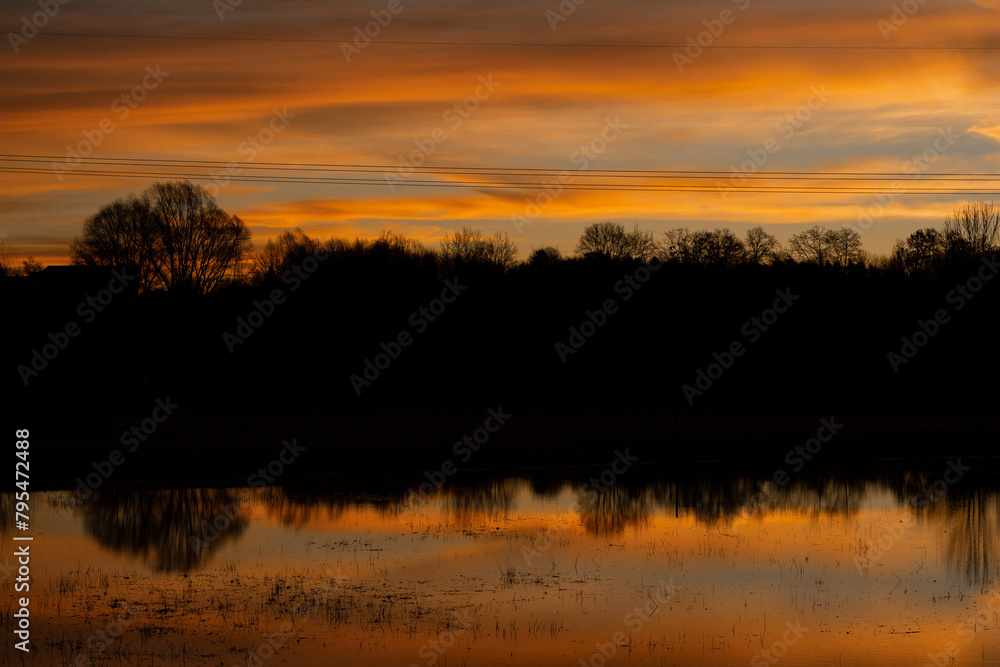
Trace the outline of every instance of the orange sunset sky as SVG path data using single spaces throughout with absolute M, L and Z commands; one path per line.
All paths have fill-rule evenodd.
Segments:
M 806 227 L 856 225 L 865 209 L 875 213 L 861 230 L 866 250 L 881 252 L 918 227 L 940 225 L 951 210 L 970 198 L 1000 201 L 1000 0 L 849 0 L 838 2 L 753 0 L 673 1 L 543 0 L 497 1 L 385 0 L 342 2 L 235 0 L 152 2 L 53 0 L 43 21 L 39 1 L 4 2 L 3 20 L 0 233 L 17 254 L 52 264 L 68 263 L 68 243 L 102 204 L 160 181 L 188 177 L 214 189 L 220 206 L 244 219 L 258 244 L 292 226 L 315 236 L 375 236 L 384 228 L 415 237 L 434 247 L 442 236 L 465 225 L 511 234 L 523 256 L 545 244 L 570 252 L 586 224 L 608 219 L 649 229 L 764 226 L 782 241 Z M 732 190 L 743 165 L 796 177 L 847 172 L 840 180 L 757 180 Z M 289 164 L 367 165 L 360 171 L 289 171 Z M 355 42 L 356 30 L 377 19 L 369 43 Z M 422 164 L 427 173 L 397 171 L 402 157 Z M 710 46 L 701 53 L 681 48 L 691 38 Z M 237 178 L 211 180 L 229 163 Z M 570 187 L 545 192 L 539 185 L 560 182 Z M 73 150 L 88 157 L 77 163 L 66 162 Z

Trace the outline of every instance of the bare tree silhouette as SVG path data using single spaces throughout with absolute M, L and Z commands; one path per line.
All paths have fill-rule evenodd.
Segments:
M 727 228 L 705 231 L 690 232 L 686 227 L 667 230 L 664 234 L 664 241 L 660 243 L 659 248 L 666 258 L 685 263 L 727 267 L 734 267 L 748 260 L 748 252 L 744 243 Z
M 788 244 L 790 252 L 796 260 L 804 262 L 813 262 L 822 264 L 829 260 L 832 254 L 826 234 L 827 230 L 817 225 L 810 229 L 792 236 Z
M 753 264 L 763 264 L 773 260 L 777 251 L 779 250 L 780 244 L 774 236 L 769 234 L 759 225 L 748 230 L 744 244 L 746 249 L 746 257 L 747 261 Z
M 890 257 L 890 264 L 897 267 L 908 274 L 928 274 L 936 270 L 944 260 L 948 247 L 945 236 L 932 227 L 915 231 L 904 241 L 897 241 Z
M 15 265 L 15 261 L 13 253 L 9 245 L 4 237 L 0 235 L 0 277 L 9 276 L 14 275 L 17 271 Z
M 25 275 L 31 275 L 39 272 L 43 270 L 43 265 L 32 256 L 30 254 L 26 259 L 22 261 L 22 270 Z
M 856 262 L 864 261 L 865 254 L 862 248 L 860 233 L 849 227 L 843 227 L 839 230 L 830 230 L 826 233 L 826 237 L 833 254 L 832 262 L 845 265 Z
M 735 266 L 743 263 L 746 257 L 746 249 L 742 241 L 726 228 L 717 230 L 697 232 L 693 234 L 691 240 L 693 253 L 697 261 L 702 264 L 727 267 Z
M 304 234 L 299 228 L 283 232 L 276 240 L 268 240 L 264 247 L 251 258 L 250 278 L 257 282 L 279 277 L 293 266 L 323 248 L 323 244 L 316 239 L 311 238 Z
M 103 207 L 85 222 L 83 235 L 71 243 L 71 262 L 78 265 L 123 267 L 135 274 L 139 281 L 140 290 L 163 289 L 172 292 L 204 294 L 239 276 L 244 259 L 252 247 L 249 231 L 239 218 L 225 213 L 206 189 L 188 182 L 156 183 L 139 195 L 117 200 Z
M 528 264 L 532 266 L 548 266 L 557 263 L 563 259 L 562 253 L 556 248 L 548 246 L 533 250 L 528 260 Z
M 861 244 L 860 234 L 855 230 L 845 226 L 839 230 L 828 230 L 816 224 L 815 226 L 790 238 L 788 246 L 793 257 L 800 262 L 807 262 L 820 264 L 833 263 L 845 265 L 855 262 L 863 261 L 865 257 Z
M 148 196 L 137 197 L 130 194 L 127 198 L 118 199 L 104 206 L 94 215 L 85 221 L 83 235 L 71 243 L 71 263 L 76 265 L 97 266 L 115 266 L 124 268 L 139 279 L 139 290 L 146 290 L 152 286 L 154 276 L 152 254 L 152 207 Z
M 651 232 L 640 230 L 636 225 L 631 232 L 626 230 L 624 226 L 613 222 L 607 221 L 593 224 L 585 229 L 576 247 L 577 252 L 584 256 L 602 256 L 612 259 L 635 259 L 646 261 L 652 257 L 656 249 L 656 245 Z
M 992 202 L 977 201 L 968 203 L 956 209 L 945 221 L 944 232 L 945 237 L 954 250 L 959 250 L 976 257 L 981 257 L 997 250 L 1000 239 L 1000 208 Z
M 514 267 L 517 254 L 517 247 L 505 233 L 496 232 L 492 237 L 485 237 L 479 230 L 463 227 L 463 229 L 441 240 L 442 256 L 443 261 L 453 267 L 472 264 L 496 268 L 504 271 Z

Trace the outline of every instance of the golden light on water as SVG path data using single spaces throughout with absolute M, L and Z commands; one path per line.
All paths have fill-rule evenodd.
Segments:
M 983 652 L 996 651 L 996 535 L 984 525 L 999 518 L 996 498 L 971 506 L 950 499 L 923 511 L 902 504 L 882 486 L 869 486 L 825 507 L 823 498 L 801 489 L 770 499 L 771 509 L 727 511 L 715 519 L 691 507 L 672 508 L 671 492 L 648 489 L 638 495 L 612 494 L 598 511 L 621 514 L 617 530 L 604 533 L 593 528 L 613 524 L 605 517 L 588 518 L 587 504 L 573 487 L 537 497 L 523 480 L 512 479 L 474 491 L 456 489 L 414 505 L 398 505 L 389 498 L 299 501 L 276 490 L 122 492 L 97 497 L 74 509 L 55 503 L 63 494 L 47 494 L 37 525 L 47 567 L 36 585 L 39 650 L 67 658 L 76 637 L 132 609 L 126 634 L 144 641 L 115 645 L 132 658 L 159 650 L 179 661 L 180 651 L 239 663 L 273 638 L 288 639 L 271 647 L 278 664 L 324 664 L 349 657 L 352 664 L 435 664 L 430 658 L 497 664 L 578 664 L 604 652 L 616 664 L 735 664 L 782 654 L 782 665 L 821 664 L 836 655 L 847 664 L 912 664 L 946 651 L 959 664 L 978 664 Z M 150 524 L 127 509 L 142 507 L 170 525 Z M 208 537 L 198 555 L 190 536 Z M 955 532 L 964 520 L 972 530 Z M 239 507 L 231 515 L 218 507 Z

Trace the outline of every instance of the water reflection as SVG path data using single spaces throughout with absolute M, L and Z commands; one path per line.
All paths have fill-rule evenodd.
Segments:
M 658 504 L 651 489 L 642 489 L 619 485 L 614 485 L 600 493 L 583 491 L 582 498 L 578 498 L 581 523 L 588 532 L 599 535 L 611 535 L 619 533 L 630 527 L 644 527 L 653 508 Z
M 946 547 L 947 561 L 954 572 L 960 574 L 967 585 L 987 586 L 998 581 L 997 550 L 997 525 L 1000 520 L 1000 507 L 997 493 L 977 489 L 950 501 L 946 507 L 945 526 L 947 541 Z
M 481 518 L 492 520 L 509 516 L 516 508 L 517 499 L 527 488 L 526 480 L 517 478 L 483 480 L 480 484 L 468 487 L 444 489 L 440 494 L 445 511 L 457 526 L 464 527 L 480 522 Z
M 268 516 L 286 527 L 302 527 L 320 518 L 333 525 L 348 511 L 364 508 L 386 519 L 430 502 L 440 507 L 446 523 L 456 528 L 476 525 L 526 510 L 518 504 L 569 498 L 570 512 L 587 533 L 606 537 L 628 530 L 643 530 L 654 516 L 691 517 L 708 527 L 740 520 L 760 520 L 786 512 L 810 516 L 850 516 L 878 499 L 888 498 L 918 521 L 939 525 L 943 541 L 942 550 L 951 568 L 969 585 L 986 586 L 998 580 L 998 522 L 1000 518 L 1000 488 L 993 477 L 982 477 L 929 494 L 938 477 L 933 470 L 890 474 L 800 478 L 782 486 L 747 475 L 633 476 L 598 493 L 569 474 L 467 479 L 439 490 L 436 496 L 422 501 L 401 491 L 405 484 L 383 484 L 380 488 L 337 479 L 335 492 L 332 483 L 316 483 L 312 486 L 235 491 L 222 489 L 118 490 L 96 492 L 79 508 L 86 530 L 102 546 L 133 555 L 155 570 L 186 571 L 204 567 L 223 544 L 238 540 L 249 524 L 244 505 L 248 500 L 264 508 Z M 0 496 L 4 508 L 13 503 L 10 493 Z
M 508 475 L 454 475 L 429 499 L 413 495 L 417 479 L 385 476 L 318 478 L 296 486 L 241 489 L 102 490 L 76 506 L 70 493 L 34 493 L 33 591 L 32 625 L 43 664 L 76 664 L 81 642 L 127 603 L 137 611 L 116 653 L 122 664 L 189 664 L 191 654 L 211 663 L 258 663 L 280 650 L 282 663 L 318 667 L 345 662 L 370 667 L 388 664 L 484 664 L 605 664 L 595 657 L 613 654 L 606 664 L 762 664 L 780 650 L 784 667 L 824 664 L 980 664 L 1000 652 L 997 628 L 1000 477 L 977 472 L 948 482 L 943 465 L 922 470 L 804 475 L 776 485 L 773 474 L 725 474 L 703 468 L 653 472 L 635 467 L 608 488 L 594 489 L 592 470 Z M 784 632 L 801 627 L 802 641 L 786 647 Z M 0 495 L 0 508 L 14 509 L 12 494 Z M 0 653 L 4 665 L 16 658 L 9 644 Z M 0 614 L 0 627 L 9 632 L 14 619 Z M 9 511 L 0 526 L 12 530 Z
M 166 489 L 162 490 L 111 490 L 94 492 L 77 510 L 82 516 L 85 529 L 101 546 L 136 557 L 149 567 L 158 571 L 188 571 L 204 566 L 221 546 L 240 537 L 249 525 L 243 506 L 235 492 L 224 489 Z

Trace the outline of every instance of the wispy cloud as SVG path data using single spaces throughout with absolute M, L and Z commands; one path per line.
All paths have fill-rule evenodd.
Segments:
M 941 127 L 953 126 L 963 137 L 934 167 L 940 171 L 996 171 L 1000 82 L 997 51 L 712 49 L 682 73 L 670 62 L 671 49 L 626 46 L 681 43 L 723 8 L 682 2 L 585 3 L 554 34 L 544 16 L 556 3 L 533 0 L 517 3 L 423 1 L 411 4 L 355 61 L 346 64 L 337 46 L 376 6 L 366 2 L 241 4 L 220 23 L 209 3 L 186 0 L 164 8 L 105 0 L 85 6 L 65 5 L 52 32 L 195 35 L 206 40 L 83 38 L 39 34 L 23 52 L 0 57 L 6 107 L 0 137 L 8 153 L 65 155 L 137 84 L 148 66 L 160 66 L 171 75 L 95 146 L 93 155 L 234 161 L 238 145 L 262 126 L 277 105 L 294 111 L 296 121 L 267 147 L 266 161 L 393 165 L 422 137 L 442 125 L 444 113 L 469 95 L 479 76 L 491 75 L 504 84 L 427 159 L 433 165 L 570 168 L 569 156 L 612 116 L 628 118 L 630 128 L 601 159 L 601 169 L 693 169 L 727 171 L 771 135 L 781 117 L 798 106 L 814 85 L 837 91 L 833 100 L 777 152 L 766 168 L 792 171 L 897 169 Z M 512 191 L 234 183 L 220 193 L 220 204 L 245 218 L 257 234 L 294 225 L 329 234 L 376 234 L 380 228 L 405 229 L 425 240 L 461 224 L 508 230 L 510 215 L 524 206 L 523 193 Z M 542 241 L 570 248 L 584 225 L 598 219 L 640 220 L 658 229 L 676 222 L 793 224 L 799 221 L 849 225 L 857 196 L 734 195 L 724 202 L 714 193 L 567 192 L 519 239 L 525 250 Z M 20 251 L 65 261 L 65 251 L 37 246 L 39 228 L 47 238 L 68 242 L 100 204 L 149 184 L 135 179 L 5 174 L 0 225 Z M 891 4 L 755 1 L 717 41 L 717 45 L 886 46 L 876 23 L 892 11 Z M 997 45 L 990 11 L 1000 8 L 996 0 L 950 0 L 924 6 L 889 39 L 888 46 Z M 961 197 L 901 198 L 897 212 L 916 227 Z M 606 44 L 587 48 L 508 46 L 552 42 Z M 17 0 L 11 12 L 19 16 L 36 4 Z M 234 41 L 217 37 L 329 41 Z M 890 244 L 873 232 L 867 242 Z M 444 44 L 398 44 L 409 40 Z

